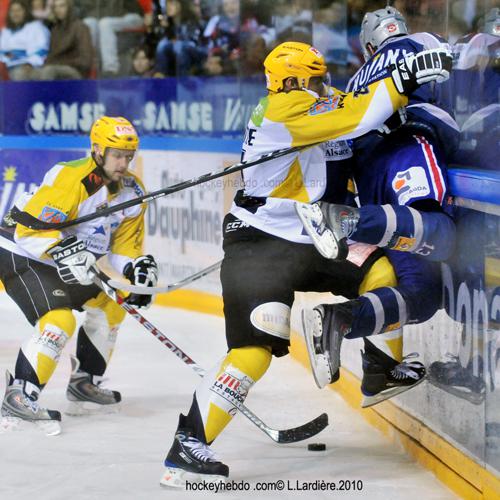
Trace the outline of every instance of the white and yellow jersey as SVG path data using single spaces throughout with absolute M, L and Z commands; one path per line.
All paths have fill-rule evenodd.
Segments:
M 49 222 L 60 222 L 93 213 L 100 209 L 118 204 L 145 194 L 145 189 L 138 177 L 129 172 L 119 181 L 117 192 L 113 194 L 104 184 L 98 168 L 91 157 L 69 162 L 57 164 L 47 172 L 40 186 L 32 193 L 26 194 L 16 202 L 16 206 L 41 220 Z M 10 251 L 51 265 L 55 265 L 46 251 L 66 237 L 72 235 L 85 242 L 89 250 L 98 257 L 107 254 L 111 263 L 116 270 L 121 273 L 125 264 L 141 255 L 144 236 L 144 219 L 145 203 L 62 230 L 33 230 L 18 224 L 12 241 L 4 237 L 0 238 L 0 245 Z
M 243 160 L 251 160 L 279 149 L 321 143 L 334 139 L 348 139 L 358 137 L 380 126 L 396 109 L 407 104 L 407 98 L 397 92 L 391 78 L 385 78 L 357 92 L 347 94 L 331 88 L 328 97 L 318 99 L 307 91 L 293 91 L 286 93 L 273 93 L 262 99 L 252 115 L 247 128 L 243 146 Z M 294 200 L 309 203 L 317 202 L 324 193 L 326 186 L 325 150 L 323 146 L 316 146 L 294 153 L 243 170 L 246 196 L 265 198 L 265 203 L 251 209 L 244 208 L 233 201 L 231 213 L 248 224 L 263 231 L 288 240 L 301 243 L 311 243 L 294 209 Z

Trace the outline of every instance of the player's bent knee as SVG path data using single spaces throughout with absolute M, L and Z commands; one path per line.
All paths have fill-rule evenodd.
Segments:
M 366 274 L 359 288 L 359 294 L 361 295 L 372 290 L 383 287 L 396 287 L 398 282 L 395 271 L 391 263 L 387 257 L 383 256 L 373 263 L 373 264 Z
M 62 308 L 49 311 L 41 317 L 38 321 L 38 327 L 39 331 L 43 331 L 49 324 L 55 326 L 55 327 L 64 331 L 67 337 L 71 337 L 75 331 L 76 325 L 76 320 L 72 311 L 68 308 Z
M 230 364 L 238 368 L 242 372 L 249 376 L 254 382 L 260 379 L 268 369 L 272 358 L 271 349 L 265 346 L 247 346 L 249 347 L 232 348 L 229 352 L 226 358 L 226 366 Z

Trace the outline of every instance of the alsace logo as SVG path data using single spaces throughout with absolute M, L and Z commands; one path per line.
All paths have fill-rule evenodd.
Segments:
M 66 220 L 67 216 L 65 213 L 53 207 L 45 206 L 42 211 L 39 217 L 38 217 L 41 221 L 46 222 L 60 223 Z

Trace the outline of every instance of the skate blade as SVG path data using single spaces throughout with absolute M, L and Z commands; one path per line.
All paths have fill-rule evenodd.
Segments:
M 317 387 L 321 389 L 333 382 L 332 374 L 330 370 L 330 365 L 327 356 L 324 354 L 317 354 L 314 345 L 314 337 L 319 337 L 322 333 L 322 321 L 321 316 L 317 311 L 302 309 L 302 323 L 304 336 L 310 363 L 312 373 Z
M 186 484 L 186 481 L 192 482 L 221 483 L 225 483 L 227 478 L 219 475 L 203 474 L 199 474 L 186 471 L 176 467 L 166 467 L 163 475 L 160 480 L 160 485 L 165 487 L 174 488 L 184 488 Z
M 316 249 L 322 256 L 328 259 L 336 259 L 339 255 L 339 245 L 332 231 L 324 225 L 323 219 L 323 215 L 319 206 L 295 202 L 295 208 L 296 212 L 303 225 L 305 230 L 311 238 Z M 324 227 L 320 229 L 321 225 Z
M 93 415 L 114 414 L 119 413 L 121 408 L 120 403 L 105 405 L 100 404 L 91 402 L 75 401 L 70 401 L 64 413 L 70 416 L 84 416 Z
M 0 434 L 3 434 L 13 432 L 20 432 L 35 429 L 39 430 L 48 436 L 55 436 L 61 434 L 61 425 L 59 421 L 53 420 L 46 420 L 30 421 L 24 420 L 18 417 L 10 416 L 3 416 L 0 421 Z
M 409 386 L 402 386 L 390 388 L 380 392 L 375 395 L 371 396 L 365 396 L 361 405 L 362 408 L 367 408 L 375 405 L 381 402 L 403 393 L 415 387 L 421 383 L 427 378 L 424 376 L 414 384 Z

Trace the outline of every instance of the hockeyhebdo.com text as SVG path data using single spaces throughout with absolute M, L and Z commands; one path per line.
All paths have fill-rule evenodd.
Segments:
M 287 191 L 291 191 L 298 190 L 304 187 L 312 189 L 326 187 L 326 179 L 308 180 L 299 179 L 295 180 L 285 179 L 287 180 L 270 178 L 260 179 L 241 179 L 240 174 L 234 174 L 233 176 L 225 177 L 212 180 L 199 185 L 198 189 L 210 190 L 214 189 L 231 190 L 247 189 L 245 190 L 256 189 L 268 191 L 275 189 L 286 184 Z
M 194 482 L 186 481 L 185 488 L 186 491 L 212 492 L 216 493 L 230 491 L 250 491 L 289 492 L 318 491 L 334 491 L 338 492 L 363 491 L 363 481 L 358 479 L 325 480 L 321 479 L 304 481 L 303 480 L 291 479 L 283 480 L 279 479 L 274 481 L 260 481 L 255 483 L 251 483 L 247 481 L 216 481 L 212 482 L 204 480 L 199 482 Z

